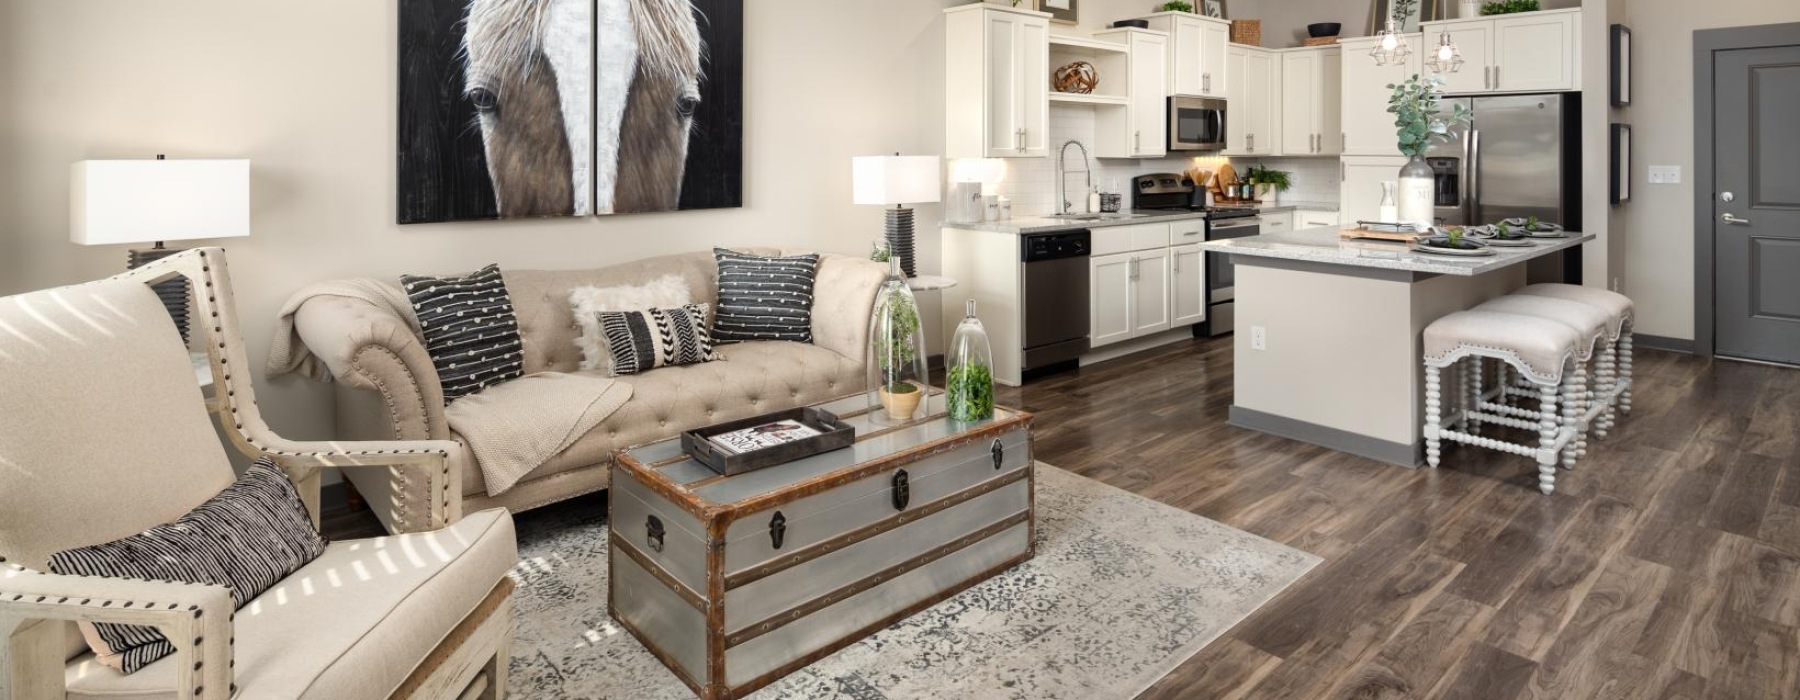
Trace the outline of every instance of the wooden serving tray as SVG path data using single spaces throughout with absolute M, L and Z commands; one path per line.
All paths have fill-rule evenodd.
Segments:
M 1375 231 L 1362 227 L 1340 229 L 1340 238 L 1349 239 L 1371 239 L 1410 243 L 1420 234 L 1405 232 L 1387 232 Z

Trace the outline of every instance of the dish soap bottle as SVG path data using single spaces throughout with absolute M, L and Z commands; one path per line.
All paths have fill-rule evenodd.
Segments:
M 1098 189 L 1094 188 L 1090 188 L 1087 200 L 1087 213 L 1100 213 L 1102 209 L 1101 204 L 1101 197 Z
M 991 419 L 994 415 L 994 387 L 990 344 L 983 325 L 977 317 L 975 300 L 969 299 L 966 303 L 966 316 L 955 329 L 948 351 L 946 393 L 948 415 L 951 420 L 969 422 Z

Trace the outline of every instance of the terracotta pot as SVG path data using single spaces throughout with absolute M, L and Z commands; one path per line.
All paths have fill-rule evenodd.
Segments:
M 904 421 L 912 419 L 925 392 L 916 389 L 910 392 L 902 393 L 890 393 L 885 386 L 878 390 L 881 401 L 889 418 L 895 421 Z

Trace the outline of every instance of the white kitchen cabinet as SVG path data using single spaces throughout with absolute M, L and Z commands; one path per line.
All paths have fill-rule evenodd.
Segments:
M 1232 89 L 1226 126 L 1227 143 L 1223 155 L 1280 155 L 1282 145 L 1280 95 L 1281 67 L 1275 52 L 1253 47 L 1233 45 L 1227 49 L 1226 63 Z
M 1230 44 L 1230 21 L 1206 17 L 1187 12 L 1162 12 L 1148 15 L 1149 29 L 1166 33 L 1170 39 L 1167 78 L 1167 95 L 1225 97 L 1229 95 L 1230 81 L 1226 70 L 1227 48 Z
M 1132 297 L 1134 284 L 1135 256 L 1131 253 L 1090 256 L 1090 347 L 1096 348 L 1132 338 L 1134 301 Z
M 1095 39 L 1127 45 L 1129 53 L 1127 103 L 1124 108 L 1097 106 L 1095 121 L 1096 132 L 1095 157 L 1160 158 L 1167 154 L 1167 106 L 1165 92 L 1168 69 L 1168 36 L 1160 32 L 1132 28 L 1095 33 Z
M 1260 233 L 1264 234 L 1277 233 L 1286 233 L 1294 230 L 1294 212 L 1288 211 L 1261 214 L 1259 218 Z
M 1382 156 L 1378 157 L 1346 156 L 1342 158 L 1342 177 L 1340 185 L 1339 214 L 1343 227 L 1354 227 L 1358 221 L 1378 221 L 1382 192 L 1381 182 L 1391 180 L 1398 180 L 1399 170 L 1409 160 L 1402 156 Z
M 1370 38 L 1342 40 L 1342 55 L 1353 58 L 1341 65 L 1341 110 L 1342 154 L 1346 156 L 1400 156 L 1393 116 L 1386 111 L 1391 90 L 1386 86 L 1399 83 L 1420 72 L 1420 51 L 1414 51 L 1406 62 L 1380 67 L 1367 57 L 1377 40 Z M 1409 34 L 1404 38 L 1412 46 L 1419 46 L 1422 39 L 1420 34 Z
M 1436 48 L 1441 34 L 1447 30 L 1465 62 L 1459 71 L 1440 75 L 1445 79 L 1445 93 L 1450 94 L 1475 94 L 1580 90 L 1580 8 L 1568 8 L 1479 18 L 1451 20 L 1422 24 L 1424 39 L 1418 53 L 1427 57 Z
M 1169 223 L 1170 232 L 1168 246 L 1177 246 L 1204 241 L 1206 225 L 1203 219 L 1192 219 L 1173 222 Z
M 1342 149 L 1341 109 L 1342 77 L 1342 53 L 1339 47 L 1332 46 L 1281 51 L 1279 118 L 1282 136 L 1280 143 L 1283 155 L 1338 155 Z
M 1048 156 L 1049 14 L 987 4 L 970 4 L 946 9 L 946 156 L 953 158 L 1008 157 L 1044 157 Z
M 1335 228 L 1339 226 L 1339 212 L 1324 210 L 1298 209 L 1294 212 L 1294 230 L 1299 231 L 1321 228 Z
M 1167 247 L 1169 243 L 1171 224 L 1163 223 L 1111 226 L 1091 229 L 1091 255 L 1097 256 Z
M 1131 254 L 1134 259 L 1131 294 L 1133 336 L 1143 336 L 1171 329 L 1170 248 L 1164 247 Z
M 1208 298 L 1204 252 L 1196 242 L 1172 246 L 1169 250 L 1171 269 L 1171 326 L 1176 328 L 1193 325 L 1205 320 L 1208 303 Z

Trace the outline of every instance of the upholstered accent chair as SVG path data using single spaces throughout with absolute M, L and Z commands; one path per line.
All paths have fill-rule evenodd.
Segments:
M 460 447 L 451 441 L 295 442 L 274 435 L 259 414 L 235 317 L 225 258 L 219 249 L 198 248 L 105 280 L 0 298 L 0 558 L 0 698 L 321 698 L 498 698 L 504 694 L 511 620 L 509 572 L 518 559 L 512 521 L 502 509 L 460 515 L 458 492 Z M 294 480 L 316 525 L 321 471 L 326 468 L 395 470 L 440 495 L 422 504 L 416 531 L 387 537 L 330 543 L 324 554 L 236 611 L 229 591 L 222 586 L 49 574 L 47 562 L 57 551 L 116 540 L 176 519 L 220 492 L 236 478 L 219 434 L 248 458 L 269 458 Z M 166 634 L 177 651 L 127 676 L 99 664 L 83 645 L 76 621 L 152 625 Z M 187 348 L 149 284 L 184 276 L 193 286 L 194 332 L 211 359 L 212 397 L 200 388 Z

